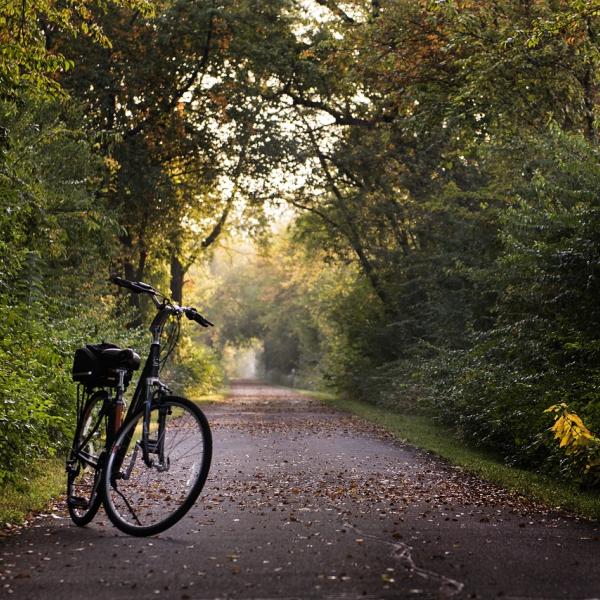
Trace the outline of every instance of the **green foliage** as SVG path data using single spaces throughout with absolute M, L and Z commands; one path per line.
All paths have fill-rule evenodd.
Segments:
M 0 304 L 4 315 L 0 353 L 0 481 L 33 457 L 55 452 L 69 435 L 73 395 L 67 374 L 73 349 L 85 341 L 116 340 L 124 323 L 138 323 L 145 308 L 134 295 L 113 297 L 103 281 L 110 270 L 167 284 L 180 299 L 194 262 L 207 257 L 216 240 L 232 228 L 269 238 L 267 203 L 287 202 L 300 212 L 290 235 L 281 236 L 264 252 L 219 271 L 226 272 L 206 309 L 221 328 L 212 339 L 216 350 L 202 349 L 196 338 L 185 338 L 173 376 L 180 387 L 206 392 L 220 383 L 219 353 L 227 344 L 262 344 L 264 369 L 273 377 L 308 384 L 324 383 L 389 407 L 435 414 L 463 436 L 500 453 L 507 461 L 577 478 L 578 466 L 549 439 L 545 407 L 566 401 L 593 431 L 600 431 L 599 362 L 600 174 L 597 141 L 600 5 L 596 2 L 465 2 L 359 1 L 342 4 L 317 2 L 314 11 L 292 1 L 198 3 L 188 0 L 74 1 L 65 4 L 5 2 L 0 18 Z M 120 341 L 133 343 L 140 332 L 130 328 Z
M 73 412 L 64 410 L 69 404 L 68 396 L 72 388 L 65 375 L 65 369 L 60 356 L 51 345 L 37 342 L 46 336 L 42 322 L 30 319 L 34 313 L 26 308 L 3 302 L 2 309 L 6 317 L 2 322 L 2 346 L 0 350 L 0 420 L 2 426 L 2 436 L 0 444 L 0 483 L 24 463 L 46 453 L 53 445 L 51 441 L 62 436 L 70 428 L 68 418 Z
M 60 95 L 62 90 L 55 77 L 58 73 L 74 68 L 74 62 L 55 50 L 55 38 L 60 33 L 76 37 L 80 35 L 88 37 L 96 43 L 105 46 L 110 46 L 110 42 L 98 21 L 97 14 L 121 6 L 127 6 L 133 9 L 147 11 L 152 5 L 146 0 L 97 0 L 90 2 L 83 0 L 73 0 L 65 4 L 57 4 L 50 0 L 36 0 L 36 2 L 24 2 L 20 0 L 5 0 L 0 10 L 0 99 L 5 100 L 19 100 L 23 92 L 45 98 Z
M 77 317 L 67 314 L 66 305 L 52 306 L 40 301 L 28 305 L 9 300 L 6 296 L 0 296 L 0 305 L 5 316 L 0 325 L 0 421 L 2 428 L 0 439 L 0 484 L 19 474 L 39 458 L 53 456 L 58 452 L 64 452 L 71 439 L 75 422 L 75 386 L 71 380 L 71 369 L 74 350 L 85 343 L 104 340 L 136 345 L 140 338 L 139 333 L 125 330 L 124 320 L 114 319 L 112 306 L 99 303 L 97 299 L 89 298 L 90 305 L 69 303 L 68 310 L 76 312 Z
M 549 458 L 557 467 L 569 473 L 569 462 L 551 450 L 541 434 L 547 423 L 542 411 L 550 404 L 565 401 L 594 428 L 599 427 L 598 354 L 600 347 L 600 315 L 597 301 L 599 292 L 597 266 L 600 254 L 598 195 L 600 182 L 597 149 L 580 137 L 556 134 L 531 144 L 524 167 L 530 176 L 521 180 L 519 202 L 503 213 L 503 249 L 485 278 L 498 294 L 494 326 L 476 335 L 472 347 L 449 358 L 446 376 L 441 379 L 442 385 L 435 390 L 433 404 L 447 420 L 457 424 L 464 434 L 501 451 L 510 461 L 539 466 Z
M 164 375 L 165 379 L 174 392 L 182 394 L 189 397 L 193 400 L 199 397 L 209 394 L 222 386 L 224 375 L 221 367 L 219 355 L 209 347 L 204 345 L 200 341 L 194 340 L 187 336 L 182 336 L 178 344 L 173 361 L 168 367 Z
M 99 268 L 110 253 L 110 221 L 92 192 L 100 174 L 100 163 L 94 154 L 92 144 L 77 125 L 82 114 L 74 106 L 61 101 L 40 101 L 28 96 L 27 108 L 15 114 L 9 101 L 0 104 L 0 125 L 5 136 L 2 142 L 0 180 L 0 307 L 4 316 L 0 325 L 0 417 L 2 424 L 0 443 L 0 482 L 9 479 L 40 456 L 50 456 L 62 449 L 73 428 L 75 388 L 69 379 L 73 350 L 85 342 L 115 338 L 115 331 L 125 323 L 113 319 L 114 303 L 102 301 L 101 294 L 107 291 Z

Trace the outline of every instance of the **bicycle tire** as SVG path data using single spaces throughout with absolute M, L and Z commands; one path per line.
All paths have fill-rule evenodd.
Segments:
M 204 414 L 194 403 L 182 397 L 168 396 L 152 404 L 150 416 L 150 431 L 160 431 L 159 418 L 165 418 L 162 433 L 151 442 L 157 446 L 162 442 L 164 446 L 164 461 L 160 463 L 158 452 L 151 454 L 153 465 L 149 467 L 143 459 L 141 444 L 144 415 L 143 409 L 134 414 L 121 428 L 111 448 L 103 474 L 102 487 L 105 511 L 113 524 L 124 533 L 136 536 L 154 535 L 168 529 L 183 517 L 193 505 L 202 490 L 209 472 L 212 455 L 212 439 L 209 424 Z
M 103 410 L 109 397 L 106 391 L 100 390 L 91 395 L 84 407 L 76 427 L 76 431 L 67 465 L 67 503 L 68 511 L 72 521 L 78 526 L 82 527 L 88 524 L 95 516 L 102 502 L 102 496 L 100 486 L 100 478 L 102 454 L 105 448 L 108 425 L 108 416 Z

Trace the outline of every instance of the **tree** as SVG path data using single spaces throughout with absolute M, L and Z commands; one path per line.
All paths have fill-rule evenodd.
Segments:
M 59 32 L 74 37 L 83 36 L 104 47 L 110 46 L 110 40 L 106 35 L 98 21 L 97 12 L 125 6 L 137 11 L 147 12 L 152 4 L 146 0 L 114 0 L 90 2 L 75 0 L 63 6 L 49 0 L 39 0 L 32 2 L 17 0 L 9 0 L 3 3 L 0 15 L 0 98 L 4 100 L 18 100 L 23 90 L 43 96 L 54 96 L 63 92 L 56 79 L 57 75 L 73 67 L 74 63 L 62 54 L 55 51 L 54 41 Z
M 263 199 L 258 181 L 280 153 L 279 147 L 266 137 L 275 124 L 263 110 L 264 100 L 256 91 L 258 84 L 254 75 L 244 71 L 244 57 L 234 54 L 242 49 L 231 41 L 242 35 L 233 30 L 232 23 L 241 22 L 241 15 L 249 14 L 249 6 L 236 4 L 212 5 L 179 0 L 159 3 L 152 17 L 124 8 L 101 17 L 102 27 L 112 41 L 111 47 L 98 47 L 83 39 L 57 42 L 58 47 L 80 64 L 80 68 L 62 78 L 65 87 L 88 106 L 87 127 L 104 132 L 102 148 L 113 174 L 104 186 L 111 208 L 121 227 L 120 241 L 123 247 L 122 269 L 130 279 L 143 279 L 149 262 L 167 259 L 172 269 L 170 278 L 173 295 L 181 299 L 185 273 L 198 255 L 210 247 L 230 221 L 233 208 L 245 197 L 248 211 L 260 212 Z

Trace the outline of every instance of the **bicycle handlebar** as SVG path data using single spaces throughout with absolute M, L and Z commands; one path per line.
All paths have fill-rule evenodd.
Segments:
M 158 295 L 162 296 L 166 302 L 162 306 L 166 306 L 167 298 L 157 290 L 148 284 L 141 282 L 130 281 L 117 276 L 111 276 L 111 282 L 121 287 L 123 287 L 137 294 L 144 293 L 148 294 L 154 297 Z M 189 320 L 195 321 L 203 327 L 215 326 L 214 324 L 200 314 L 195 308 L 189 307 L 177 307 L 173 307 L 174 310 L 179 313 L 183 312 Z M 154 300 L 159 308 L 161 305 L 155 297 Z

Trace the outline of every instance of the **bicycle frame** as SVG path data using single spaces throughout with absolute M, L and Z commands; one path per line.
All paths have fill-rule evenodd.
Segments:
M 122 424 L 126 425 L 143 406 L 144 413 L 141 448 L 144 462 L 150 467 L 154 464 L 150 457 L 150 453 L 158 454 L 159 458 L 158 468 L 164 468 L 163 436 L 161 434 L 161 423 L 164 430 L 164 418 L 159 419 L 159 429 L 156 443 L 150 440 L 149 424 L 153 398 L 168 391 L 168 387 L 159 380 L 160 359 L 160 339 L 165 325 L 170 317 L 179 313 L 165 302 L 160 302 L 152 295 L 153 302 L 159 310 L 155 316 L 150 326 L 150 331 L 152 335 L 152 340 L 150 350 L 139 378 L 130 404 Z M 118 471 L 131 440 L 131 435 L 125 444 L 117 450 Z M 123 392 L 122 379 L 121 375 L 116 399 L 117 403 L 122 402 Z

